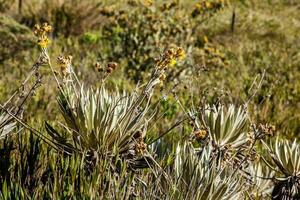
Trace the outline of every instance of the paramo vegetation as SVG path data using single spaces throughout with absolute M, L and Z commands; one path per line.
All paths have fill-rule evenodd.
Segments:
M 186 0 L 130 0 L 126 1 L 98 0 L 81 1 L 77 0 L 0 0 L 0 173 L 0 199 L 192 199 L 206 200 L 231 199 L 275 199 L 300 200 L 300 118 L 299 113 L 300 91 L 300 18 L 298 14 L 300 3 L 292 0 L 259 1 L 255 0 Z

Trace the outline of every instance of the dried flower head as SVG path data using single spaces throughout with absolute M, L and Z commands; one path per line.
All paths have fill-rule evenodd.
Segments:
M 169 49 L 164 52 L 160 59 L 156 59 L 157 68 L 160 69 L 165 69 L 165 68 L 174 66 L 177 62 L 176 59 L 181 59 L 181 60 L 185 57 L 185 53 L 182 47 L 174 47 Z
M 176 53 L 176 57 L 180 59 L 181 60 L 183 60 L 185 57 L 185 52 L 183 48 L 182 47 L 178 47 Z
M 193 133 L 196 139 L 202 140 L 205 139 L 208 134 L 206 130 L 204 129 L 200 129 L 198 130 L 197 130 Z
M 146 145 L 143 141 L 144 140 L 140 140 L 137 144 L 136 142 L 135 148 L 135 152 L 139 155 L 144 154 L 145 151 L 147 146 Z
M 42 27 L 42 28 L 44 32 L 49 33 L 52 31 L 52 27 L 47 23 L 44 23 Z
M 271 137 L 275 135 L 275 130 L 276 130 L 274 125 L 272 125 L 265 123 L 267 124 L 259 124 L 258 129 L 259 133 L 264 135 L 267 136 L 271 136 Z
M 98 72 L 102 72 L 103 70 L 103 69 L 100 63 L 98 62 L 95 63 L 95 68 Z
M 51 32 L 52 31 L 52 27 L 47 23 L 43 23 L 43 25 L 41 26 L 37 24 L 34 27 L 34 33 L 38 38 L 37 44 L 43 49 L 47 47 L 50 43 L 50 41 L 48 37 L 47 38 L 47 34 Z
M 108 62 L 106 71 L 108 75 L 109 74 L 111 73 L 118 67 L 118 63 L 114 62 Z
M 71 68 L 72 58 L 73 60 L 72 56 L 68 55 L 70 56 L 60 56 L 57 58 L 57 62 L 60 68 L 61 73 L 64 77 L 71 72 Z
M 113 72 L 113 69 L 108 67 L 106 70 L 107 73 L 109 74 Z
M 50 40 L 46 37 L 42 37 L 44 38 L 39 38 L 37 42 L 37 43 L 41 48 L 45 48 L 50 44 Z
M 119 65 L 115 62 L 110 62 L 107 64 L 108 68 L 112 68 L 114 71 L 117 67 Z

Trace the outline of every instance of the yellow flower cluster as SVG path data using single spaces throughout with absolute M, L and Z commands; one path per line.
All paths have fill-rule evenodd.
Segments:
M 219 10 L 224 7 L 229 5 L 229 1 L 227 0 L 216 0 L 212 1 L 204 0 L 206 1 L 198 2 L 195 6 L 195 8 L 192 13 L 192 16 L 195 17 L 202 13 L 209 11 L 215 11 Z
M 152 0 L 129 0 L 127 1 L 128 5 L 134 6 L 138 6 L 141 5 L 147 7 L 149 7 L 153 5 L 154 3 L 154 1 Z
M 174 1 L 172 2 L 168 2 L 163 4 L 160 8 L 161 11 L 166 11 L 172 9 L 172 8 L 177 6 L 178 4 L 178 2 Z
M 153 0 L 141 0 L 141 2 L 144 6 L 148 7 L 153 5 Z
M 168 67 L 172 67 L 177 63 L 177 59 L 181 60 L 185 58 L 185 52 L 183 48 L 181 47 L 174 47 L 169 49 L 162 54 L 161 58 L 157 59 L 156 60 L 156 68 L 159 72 L 159 77 L 160 85 L 161 89 L 163 86 L 163 82 L 166 78 L 165 71 Z
M 214 67 L 225 67 L 229 65 L 230 64 L 224 52 L 215 46 L 211 43 L 209 41 L 206 35 L 203 38 L 204 47 L 201 49 L 199 49 L 199 58 L 203 61 L 200 61 L 204 64 L 205 68 L 206 66 L 211 68 Z
M 175 65 L 176 63 L 176 59 L 183 60 L 185 57 L 185 52 L 183 48 L 181 47 L 175 47 L 167 50 L 163 55 L 161 59 L 157 60 L 157 62 L 156 64 L 158 69 L 163 69 L 167 67 L 171 67 Z
M 43 23 L 42 26 L 41 26 L 37 24 L 35 25 L 34 29 L 34 33 L 38 38 L 37 44 L 42 48 L 44 49 L 45 48 L 50 44 L 50 41 L 48 37 L 47 38 L 47 34 L 51 32 L 52 31 L 52 27 L 47 23 Z
M 70 56 L 64 57 L 66 56 L 59 56 L 57 60 L 57 62 L 60 68 L 61 73 L 64 77 L 71 72 L 70 69 L 71 71 L 72 56 L 68 55 Z

